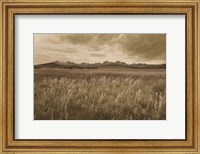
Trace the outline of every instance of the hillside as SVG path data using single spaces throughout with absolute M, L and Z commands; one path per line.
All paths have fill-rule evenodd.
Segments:
M 117 61 L 115 62 L 104 61 L 103 63 L 96 63 L 92 64 L 88 63 L 80 63 L 80 64 L 72 62 L 69 61 L 65 62 L 54 61 L 54 62 L 47 63 L 35 65 L 34 67 L 35 69 L 48 68 L 53 68 L 70 69 L 103 69 L 103 68 L 107 69 L 112 68 L 110 69 L 121 68 L 139 69 L 166 69 L 166 64 L 145 64 L 141 63 L 137 64 L 127 64 L 124 62 Z

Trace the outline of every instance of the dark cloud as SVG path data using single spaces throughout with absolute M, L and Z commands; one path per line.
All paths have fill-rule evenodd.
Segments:
M 119 34 L 56 34 L 60 41 L 60 43 L 64 43 L 68 42 L 73 44 L 76 45 L 84 45 L 90 47 L 88 48 L 92 48 L 93 51 L 97 51 L 102 49 L 104 45 L 112 45 L 117 42 L 112 41 L 120 36 Z M 49 40 L 52 42 L 58 43 L 58 42 L 54 40 Z
M 147 60 L 165 60 L 166 58 L 166 35 L 164 34 L 135 34 L 131 35 L 123 35 L 123 37 L 120 42 L 122 43 L 122 46 L 125 53 L 131 56 L 131 57 L 136 56 L 142 59 Z
M 113 39 L 114 38 L 118 37 L 120 35 L 118 34 L 59 34 L 57 35 L 63 44 L 64 43 L 67 41 L 71 43 L 76 45 L 79 44 L 85 45 L 86 44 L 93 42 L 93 43 L 97 43 L 98 45 L 107 43 Z
M 93 51 L 97 51 L 103 49 L 105 45 L 112 46 L 116 45 L 117 44 L 122 47 L 122 52 L 132 57 L 137 57 L 141 59 L 148 60 L 165 60 L 166 58 L 166 38 L 165 34 L 66 34 L 59 34 L 58 36 L 60 39 L 62 43 L 69 42 L 75 45 L 83 45 L 87 46 Z
M 94 37 L 94 35 L 90 35 L 78 34 L 66 34 L 68 35 L 64 34 L 59 34 L 58 36 L 63 44 L 64 43 L 66 42 L 66 41 L 76 45 L 79 44 L 86 44 L 90 42 Z

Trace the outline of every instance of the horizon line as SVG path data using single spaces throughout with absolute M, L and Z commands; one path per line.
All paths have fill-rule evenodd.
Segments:
M 128 65 L 136 64 L 140 64 L 153 65 L 162 65 L 167 63 L 156 63 L 158 64 L 154 63 L 150 64 L 152 63 L 140 63 L 142 62 L 138 63 L 131 63 L 129 64 L 125 62 L 121 61 L 113 61 L 115 62 L 111 61 L 106 61 L 108 60 L 101 62 L 97 62 L 93 63 L 83 62 L 78 63 L 71 61 L 60 61 L 54 60 L 56 61 L 45 62 L 47 63 L 42 63 L 34 64 L 34 66 L 37 65 L 45 64 L 55 62 L 53 63 L 59 62 L 60 63 L 64 63 L 71 62 L 75 64 L 80 64 L 84 63 L 89 64 L 97 64 L 98 63 L 103 64 L 105 62 L 113 63 L 120 62 L 124 63 Z

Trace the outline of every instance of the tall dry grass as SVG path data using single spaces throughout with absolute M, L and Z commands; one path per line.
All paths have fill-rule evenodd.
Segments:
M 71 75 L 61 76 L 43 75 L 39 74 L 35 75 L 34 92 L 34 119 L 37 120 L 159 120 L 166 119 L 166 82 L 165 73 L 161 75 L 152 74 L 150 75 L 144 73 L 140 74 L 115 74 L 110 73 L 104 74 L 100 74 L 96 73 L 89 76 L 84 74 L 74 74 L 73 77 Z

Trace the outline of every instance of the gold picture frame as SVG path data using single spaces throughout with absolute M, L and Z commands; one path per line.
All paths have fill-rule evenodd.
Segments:
M 129 153 L 200 153 L 200 123 L 199 119 L 200 115 L 200 96 L 199 92 L 200 86 L 200 52 L 199 48 L 200 44 L 200 19 L 199 21 L 200 13 L 200 0 L 146 0 L 142 1 L 138 0 L 59 0 L 4 0 L 0 2 L 1 13 L 0 20 L 0 82 L 0 131 L 0 153 L 8 154 L 21 153 L 93 153 L 121 153 L 125 152 Z M 14 139 L 14 81 L 14 58 L 15 54 L 14 41 L 14 16 L 17 14 L 172 14 L 184 14 L 186 17 L 186 46 L 187 66 L 186 101 L 186 139 L 182 140 L 99 140 L 18 140 Z

